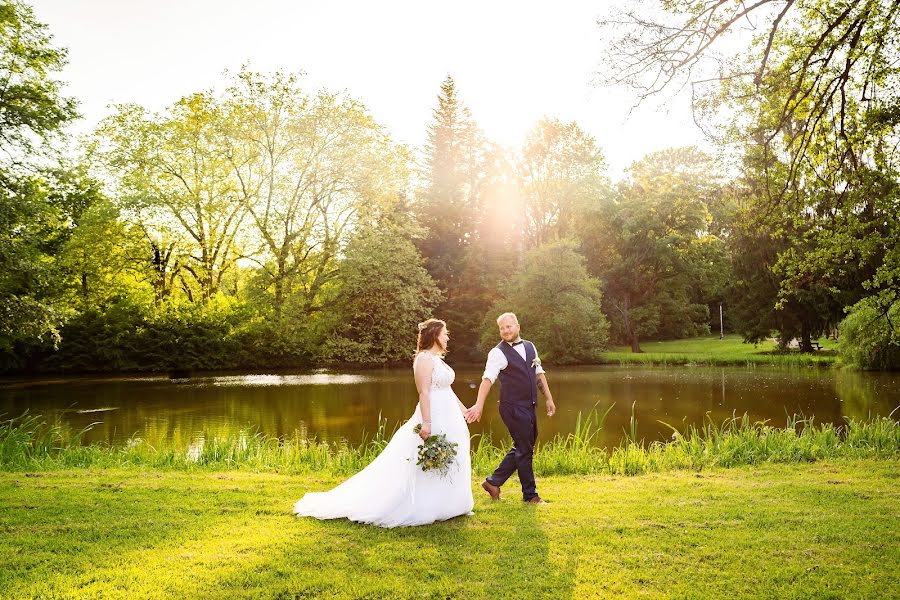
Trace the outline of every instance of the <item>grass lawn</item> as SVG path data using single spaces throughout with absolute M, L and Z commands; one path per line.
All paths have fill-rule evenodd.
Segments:
M 327 489 L 342 479 L 328 475 L 290 475 L 244 471 L 161 471 L 136 468 L 100 470 L 90 469 L 0 473 L 0 595 L 5 598 L 328 598 L 591 598 L 595 597 L 684 598 L 900 598 L 900 460 L 865 459 L 692 471 L 675 471 L 638 476 L 565 476 L 540 478 L 539 489 L 553 504 L 536 507 L 517 503 L 513 480 L 507 486 L 508 501 L 492 504 L 477 486 L 475 515 L 424 527 L 383 530 L 342 520 L 327 522 L 292 517 L 291 506 L 306 491 Z
M 641 349 L 645 352 L 638 354 L 632 353 L 629 346 L 615 346 L 604 354 L 601 362 L 616 364 L 636 363 L 643 364 L 708 364 L 717 365 L 740 364 L 768 364 L 788 366 L 828 366 L 834 364 L 836 357 L 836 343 L 832 340 L 824 338 L 817 340 L 822 346 L 822 350 L 804 354 L 795 349 L 786 353 L 776 353 L 777 345 L 773 342 L 763 342 L 756 345 L 744 343 L 739 335 L 727 335 L 721 340 L 717 334 L 688 339 L 665 341 L 647 341 L 641 343 Z

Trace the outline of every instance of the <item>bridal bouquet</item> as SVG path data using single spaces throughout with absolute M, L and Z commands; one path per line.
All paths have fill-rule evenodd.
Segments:
M 417 465 L 421 465 L 423 471 L 436 470 L 440 473 L 442 477 L 447 475 L 451 466 L 455 461 L 457 454 L 457 443 L 449 441 L 444 433 L 439 435 L 430 435 L 418 448 L 418 458 Z M 421 423 L 414 428 L 414 433 L 418 435 L 421 430 Z

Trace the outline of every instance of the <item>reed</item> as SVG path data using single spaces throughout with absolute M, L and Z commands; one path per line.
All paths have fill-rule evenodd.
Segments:
M 689 425 L 682 431 L 672 426 L 672 439 L 647 443 L 637 438 L 637 424 L 633 411 L 627 438 L 617 447 L 607 450 L 595 444 L 610 408 L 600 415 L 595 409 L 585 416 L 579 414 L 574 431 L 539 444 L 535 453 L 535 472 L 540 475 L 580 475 L 600 473 L 630 475 L 681 469 L 700 470 L 713 467 L 729 467 L 767 463 L 798 463 L 839 458 L 900 458 L 900 425 L 892 415 L 864 420 L 848 419 L 844 425 L 819 424 L 804 416 L 789 416 L 784 427 L 775 427 L 766 422 L 751 422 L 746 414 L 716 423 L 709 419 L 701 426 Z M 135 467 L 178 470 L 191 469 L 221 470 L 242 469 L 295 473 L 351 474 L 365 467 L 381 452 L 396 430 L 389 433 L 387 421 L 381 418 L 374 434 L 357 445 L 327 443 L 295 434 L 280 438 L 249 430 L 228 436 L 203 434 L 186 447 L 169 440 L 146 440 L 136 436 L 120 447 L 102 443 L 82 444 L 84 432 L 28 413 L 0 422 L 0 471 Z M 489 475 L 510 447 L 507 441 L 496 442 L 488 436 L 472 436 L 472 469 L 479 475 Z

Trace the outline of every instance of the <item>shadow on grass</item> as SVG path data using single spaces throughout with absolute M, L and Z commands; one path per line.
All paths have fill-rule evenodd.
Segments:
M 185 548 L 209 536 L 210 529 L 221 527 L 221 512 L 211 508 L 208 498 L 185 478 L 184 485 L 160 487 L 139 473 L 115 475 L 74 472 L 61 475 L 45 473 L 6 475 L 1 489 L 12 483 L 13 492 L 0 494 L 0 526 L 6 539 L 19 549 L 15 551 L 0 542 L 0 551 L 3 555 L 2 586 L 11 597 L 47 597 L 100 594 L 109 589 L 126 590 L 135 583 L 135 572 L 149 576 L 154 567 L 163 572 L 171 571 L 171 562 L 177 562 L 179 548 Z M 221 499 L 237 509 L 244 503 L 239 494 L 223 493 Z
M 376 598 L 416 597 L 437 598 L 497 598 L 568 597 L 574 587 L 575 556 L 551 556 L 551 544 L 541 524 L 543 508 L 510 501 L 495 503 L 477 497 L 475 514 L 425 526 L 383 529 L 344 520 L 322 521 L 285 515 L 282 526 L 290 532 L 286 539 L 265 550 L 266 559 L 219 580 L 215 587 L 230 597 L 261 596 L 279 598 L 357 597 Z

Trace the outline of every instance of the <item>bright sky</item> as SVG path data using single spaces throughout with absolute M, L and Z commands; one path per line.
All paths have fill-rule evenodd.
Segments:
M 135 102 L 157 111 L 188 93 L 222 85 L 224 69 L 237 70 L 246 61 L 256 70 L 304 71 L 307 88 L 343 91 L 362 102 L 397 141 L 422 147 L 441 83 L 449 73 L 456 80 L 459 95 L 490 140 L 518 148 L 527 130 L 544 114 L 575 122 L 595 136 L 610 163 L 610 175 L 617 180 L 625 167 L 652 150 L 703 142 L 692 121 L 686 100 L 672 100 L 664 107 L 642 107 L 627 116 L 634 99 L 628 91 L 603 88 L 593 84 L 603 43 L 595 20 L 617 2 L 557 0 L 553 2 L 495 0 L 439 2 L 425 1 L 295 0 L 31 0 L 38 20 L 48 24 L 56 44 L 69 49 L 69 64 L 61 76 L 68 84 L 65 92 L 78 98 L 84 119 L 75 130 L 88 131 L 108 112 L 109 103 Z

